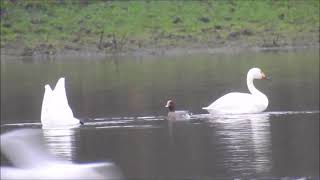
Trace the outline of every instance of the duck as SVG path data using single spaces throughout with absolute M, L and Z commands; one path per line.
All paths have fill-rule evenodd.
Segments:
M 59 179 L 63 180 L 70 179 L 103 179 L 105 180 L 122 179 L 122 173 L 114 163 L 110 162 L 75 163 L 56 157 L 49 153 L 41 138 L 42 131 L 38 129 L 17 129 L 5 133 L 0 136 L 1 142 L 1 153 L 8 159 L 12 166 L 0 166 L 1 173 L 0 175 L 1 179 Z
M 45 84 L 45 90 L 42 103 L 41 114 L 41 121 L 42 127 L 43 129 L 58 128 L 65 128 L 76 127 L 82 124 L 83 124 L 83 122 L 76 118 L 74 116 L 73 112 L 68 103 L 68 101 L 65 88 L 65 77 L 60 77 L 54 89 L 52 90 L 49 84 Z
M 254 113 L 258 113 L 262 112 L 266 110 L 269 104 L 268 97 L 257 89 L 253 84 L 253 80 L 258 79 L 258 80 L 265 79 L 269 79 L 260 68 L 254 67 L 249 70 L 247 74 L 247 86 L 250 93 L 231 92 L 219 98 L 208 106 L 201 108 L 208 111 L 210 115 L 225 114 L 241 114 Z
M 173 100 L 169 99 L 166 104 L 165 107 L 168 108 L 169 112 L 168 113 L 168 117 L 167 115 L 168 120 L 173 121 L 185 120 L 189 120 L 191 117 L 190 113 L 188 111 L 184 111 L 182 110 L 176 111 L 175 104 L 175 102 Z

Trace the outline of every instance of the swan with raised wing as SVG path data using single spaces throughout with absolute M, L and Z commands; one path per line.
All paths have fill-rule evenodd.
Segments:
M 65 85 L 65 78 L 61 77 L 58 81 L 53 91 L 50 86 L 51 85 L 46 84 L 45 86 L 45 90 L 42 105 L 41 114 L 41 118 L 42 128 L 66 128 L 79 126 L 79 125 L 83 123 L 78 119 L 74 117 L 72 110 L 69 105 L 68 102 L 66 94 Z
M 250 69 L 247 74 L 247 86 L 250 92 L 250 93 L 231 92 L 221 97 L 208 106 L 203 108 L 208 111 L 211 115 L 224 114 L 237 114 L 254 113 L 258 113 L 262 112 L 267 109 L 268 104 L 268 100 L 267 96 L 254 87 L 253 80 L 256 79 L 269 79 L 260 69 L 255 67 Z

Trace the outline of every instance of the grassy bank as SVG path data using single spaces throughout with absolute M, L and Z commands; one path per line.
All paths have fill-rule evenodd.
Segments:
M 319 43 L 319 0 L 311 0 L 282 1 L 274 0 L 259 1 L 233 0 L 203 1 L 109 1 L 79 0 L 75 1 L 59 0 L 28 0 L 24 1 L 10 0 L 1 0 L 1 48 L 7 48 L 21 49 L 16 53 L 31 54 L 35 52 L 54 53 L 60 50 L 71 50 L 80 51 L 84 49 L 106 52 L 117 51 L 127 51 L 146 48 L 188 47 L 190 48 L 199 47 L 248 46 L 269 47 L 302 45 Z

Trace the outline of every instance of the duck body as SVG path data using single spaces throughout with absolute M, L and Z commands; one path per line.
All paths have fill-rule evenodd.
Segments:
M 42 127 L 43 129 L 60 128 L 66 128 L 64 127 L 71 128 L 76 127 L 80 125 L 80 120 L 74 117 L 72 110 L 69 105 L 68 102 L 66 94 L 65 85 L 65 78 L 61 77 L 58 81 L 53 91 L 49 85 L 45 85 L 45 90 L 42 104 L 41 115 L 41 119 Z
M 189 120 L 191 118 L 189 113 L 188 111 L 184 111 L 180 110 L 182 111 L 176 111 L 168 112 L 168 120 L 177 121 Z
M 168 100 L 166 106 L 164 107 L 168 108 L 169 112 L 168 113 L 168 120 L 173 121 L 177 121 L 190 120 L 191 117 L 189 112 L 187 111 L 180 110 L 178 111 L 175 110 L 175 105 L 174 101 L 170 100 Z
M 253 81 L 255 79 L 266 79 L 266 77 L 262 71 L 258 68 L 253 68 L 248 71 L 247 77 L 247 85 L 250 93 L 231 92 L 219 98 L 207 107 L 202 108 L 206 110 L 212 115 L 223 114 L 238 114 L 255 113 L 259 113 L 265 111 L 268 106 L 268 99 L 266 95 L 265 95 L 255 88 Z

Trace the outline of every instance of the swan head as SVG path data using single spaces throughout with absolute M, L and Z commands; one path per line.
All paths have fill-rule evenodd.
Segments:
M 170 113 L 171 112 L 175 111 L 175 104 L 173 100 L 168 100 L 165 106 L 165 107 L 169 109 Z
M 251 68 L 248 72 L 247 77 L 251 79 L 267 79 L 267 77 L 261 69 L 257 68 Z

